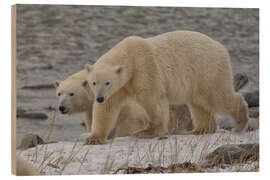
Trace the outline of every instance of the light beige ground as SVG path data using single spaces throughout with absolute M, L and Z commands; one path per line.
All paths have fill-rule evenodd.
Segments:
M 193 135 L 175 135 L 171 136 L 167 139 L 159 140 L 157 138 L 153 139 L 136 139 L 132 137 L 116 138 L 113 142 L 103 145 L 92 145 L 84 146 L 81 141 L 75 142 L 60 142 L 52 144 L 43 145 L 23 151 L 18 152 L 23 158 L 39 169 L 42 173 L 47 175 L 72 174 L 90 174 L 111 173 L 118 168 L 127 167 L 147 167 L 149 163 L 154 166 L 161 166 L 166 167 L 174 163 L 179 163 L 189 161 L 200 164 L 204 163 L 204 156 L 218 147 L 225 144 L 254 143 L 259 141 L 259 130 L 240 134 L 238 134 L 221 132 L 210 135 L 195 136 Z M 230 166 L 226 166 L 222 169 L 208 169 L 207 171 L 211 172 L 222 171 L 226 172 L 235 171 L 251 171 L 257 164 L 257 162 L 251 162 L 246 164 Z

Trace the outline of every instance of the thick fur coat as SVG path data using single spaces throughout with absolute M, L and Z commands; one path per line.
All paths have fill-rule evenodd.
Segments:
M 240 131 L 244 128 L 248 120 L 246 104 L 242 96 L 234 91 L 232 71 L 230 63 L 230 57 L 225 47 L 218 42 L 201 33 L 188 31 L 176 31 L 163 34 L 147 39 L 135 36 L 126 38 L 101 57 L 93 66 L 86 65 L 86 69 L 89 74 L 88 81 L 96 99 L 93 110 L 93 128 L 91 134 L 87 140 L 86 144 L 96 144 L 103 143 L 117 120 L 118 115 L 123 107 L 127 104 L 130 99 L 134 100 L 144 108 L 149 118 L 149 121 L 145 129 L 137 133 L 137 137 L 153 137 L 163 135 L 168 132 L 169 112 L 169 105 L 186 104 L 190 111 L 195 126 L 193 132 L 195 134 L 214 133 L 216 130 L 216 114 L 221 114 L 231 116 L 235 121 L 236 130 Z

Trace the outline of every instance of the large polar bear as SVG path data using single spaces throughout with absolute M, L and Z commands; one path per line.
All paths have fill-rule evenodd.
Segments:
M 88 81 L 94 94 L 96 99 L 93 109 L 93 128 L 91 134 L 86 140 L 86 144 L 95 144 L 104 143 L 110 131 L 116 122 L 117 116 L 129 99 L 137 101 L 145 110 L 150 118 L 147 127 L 137 133 L 137 137 L 153 137 L 166 134 L 168 132 L 169 112 L 169 104 L 188 104 L 195 127 L 192 134 L 214 133 L 216 130 L 216 113 L 231 116 L 235 121 L 236 130 L 239 131 L 243 130 L 248 120 L 247 111 L 247 106 L 242 96 L 234 91 L 232 71 L 230 63 L 230 57 L 225 47 L 218 42 L 201 33 L 188 31 L 176 31 L 163 34 L 150 38 L 146 39 L 134 36 L 126 38 L 101 57 L 93 66 L 89 65 L 84 66 L 89 73 Z
M 86 79 L 88 75 L 87 70 L 83 70 L 71 75 L 64 80 L 57 80 L 53 83 L 56 89 L 56 95 L 58 99 L 58 109 L 61 114 L 66 114 L 70 115 L 78 113 L 85 113 L 85 119 L 84 119 L 88 132 L 92 131 L 91 130 L 92 118 L 92 109 L 94 101 L 94 95 L 90 87 L 82 86 Z M 144 128 L 147 116 L 144 110 L 139 106 L 132 101 L 123 108 L 118 118 L 118 122 L 114 129 L 110 133 L 110 137 L 119 137 L 128 136 L 141 129 Z M 188 110 L 183 106 L 171 106 L 170 109 L 170 113 L 169 134 L 179 134 L 183 133 L 192 129 L 192 122 L 191 122 Z

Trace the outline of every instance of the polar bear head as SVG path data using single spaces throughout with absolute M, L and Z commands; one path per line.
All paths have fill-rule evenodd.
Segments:
M 92 95 L 92 93 L 86 91 L 82 84 L 85 80 L 86 79 L 74 78 L 68 78 L 68 79 L 61 81 L 57 80 L 53 83 L 56 89 L 56 95 L 58 99 L 58 108 L 60 113 L 64 114 L 68 114 L 79 113 L 87 111 L 88 107 L 90 109 L 93 102 L 94 95 Z
M 89 75 L 87 79 L 90 87 L 95 96 L 95 98 L 96 102 L 100 103 L 104 103 L 111 96 L 124 86 L 128 80 L 128 73 L 126 65 L 107 65 L 100 67 L 96 67 L 92 65 L 87 65 L 86 63 L 85 68 L 88 71 Z

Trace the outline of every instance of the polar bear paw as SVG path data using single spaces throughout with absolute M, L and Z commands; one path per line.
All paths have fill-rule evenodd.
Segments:
M 105 144 L 106 142 L 107 141 L 103 138 L 98 137 L 94 135 L 90 135 L 85 141 L 84 145 L 92 145 Z

